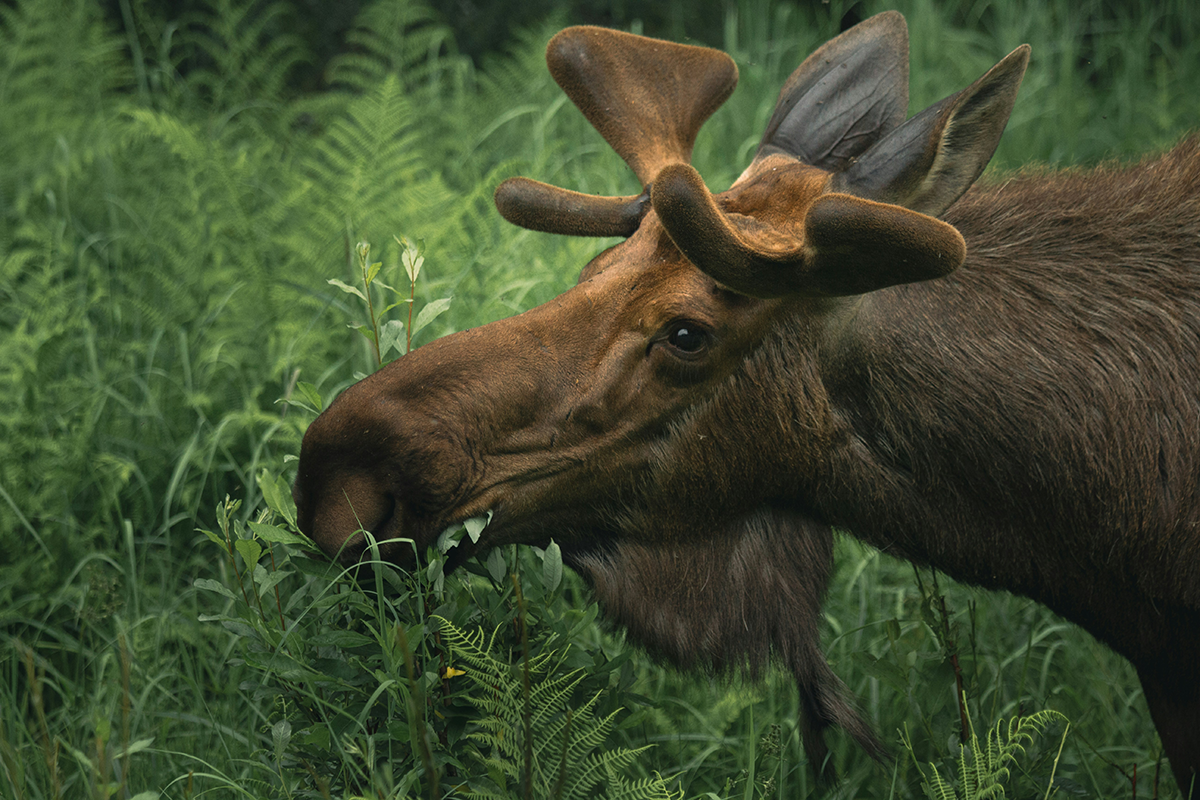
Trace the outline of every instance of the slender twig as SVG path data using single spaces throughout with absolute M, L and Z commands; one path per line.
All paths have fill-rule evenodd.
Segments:
M 532 800 L 532 773 L 533 769 L 531 688 L 530 677 L 530 655 L 527 624 L 525 613 L 525 604 L 518 577 L 514 571 L 511 576 L 513 582 L 518 608 L 519 629 L 523 654 L 523 665 L 522 678 L 523 690 L 524 756 L 523 797 L 527 800 Z
M 282 608 L 282 604 L 278 584 L 273 587 L 275 596 L 277 602 L 277 606 L 281 628 L 281 635 L 286 633 L 286 622 Z M 273 548 L 269 542 L 267 544 L 267 550 L 270 556 L 272 568 L 272 572 L 277 572 L 278 568 L 276 564 Z M 285 643 L 284 649 L 287 650 Z
M 1070 726 L 1069 720 L 1065 726 L 1063 731 L 1063 735 L 1060 741 L 1060 745 L 1053 762 L 1052 769 L 1048 784 L 1046 793 L 1043 800 L 1048 800 L 1053 786 L 1053 781 Z
M 369 276 L 370 265 L 369 261 L 370 247 L 367 242 L 360 242 L 357 247 L 357 253 L 364 286 L 364 294 L 368 309 L 372 333 L 371 342 L 378 365 L 382 367 L 382 359 L 379 344 L 379 329 L 370 288 L 371 280 Z
M 412 318 L 413 308 L 415 301 L 415 294 L 416 276 L 414 274 L 410 282 L 410 296 L 408 306 L 408 317 L 405 331 L 406 335 L 406 354 L 411 351 L 412 327 Z
M 118 642 L 120 657 L 122 685 L 121 706 L 121 778 L 118 796 L 125 797 L 128 783 L 130 758 L 129 749 L 131 734 L 131 658 L 125 633 L 121 632 L 118 636 Z
M 50 777 L 52 789 L 52 797 L 58 800 L 63 796 L 58 765 L 58 755 L 59 749 L 57 740 L 52 742 L 45 713 L 42 690 L 42 681 L 43 675 L 39 674 L 35 666 L 33 649 L 18 643 L 18 648 L 23 653 L 27 678 L 29 682 L 31 699 L 38 727 L 43 754 Z
M 956 683 L 956 695 L 958 702 L 961 729 L 960 738 L 963 743 L 968 742 L 968 725 L 962 672 L 958 656 L 957 645 L 951 637 L 947 609 L 944 596 L 938 593 L 940 608 L 944 630 L 945 646 L 950 655 Z M 936 575 L 934 585 L 937 591 Z
M 416 744 L 428 781 L 430 800 L 440 800 L 439 775 L 434 765 L 426 734 L 426 728 L 423 711 L 425 706 L 421 699 L 421 693 L 415 677 L 414 658 L 408 643 L 404 625 L 396 624 L 395 629 L 396 640 L 400 648 L 405 667 L 409 689 L 408 703 L 409 707 L 410 736 Z

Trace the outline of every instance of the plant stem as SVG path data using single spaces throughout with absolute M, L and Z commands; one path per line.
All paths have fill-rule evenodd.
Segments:
M 410 295 L 408 309 L 408 317 L 405 331 L 406 337 L 406 354 L 411 351 L 412 327 L 412 315 L 415 298 L 415 289 L 416 279 L 415 275 L 410 282 Z
M 1061 754 L 1070 726 L 1069 720 L 1064 729 L 1062 738 L 1052 766 L 1051 774 L 1049 779 L 1046 793 L 1043 800 L 1048 800 L 1053 786 L 1053 781 L 1057 768 Z
M 408 703 L 409 707 L 410 736 L 414 742 L 419 753 L 428 781 L 430 800 L 440 800 L 439 776 L 433 762 L 427 738 L 427 732 L 423 712 L 424 704 L 415 675 L 414 658 L 408 643 L 406 632 L 402 625 L 397 624 L 394 630 L 404 663 L 409 687 Z
M 532 764 L 533 760 L 532 743 L 532 729 L 531 687 L 529 669 L 530 655 L 528 635 L 525 613 L 525 604 L 517 573 L 511 573 L 518 607 L 518 622 L 523 654 L 523 665 L 522 676 L 524 739 L 523 743 L 524 755 L 523 796 L 526 800 L 532 800 Z
M 370 247 L 368 243 L 362 241 L 358 246 L 357 251 L 360 269 L 362 276 L 364 288 L 364 295 L 367 303 L 372 333 L 371 341 L 378 366 L 383 366 L 379 344 L 379 332 L 378 323 L 374 309 L 368 274 L 370 265 L 369 257 Z

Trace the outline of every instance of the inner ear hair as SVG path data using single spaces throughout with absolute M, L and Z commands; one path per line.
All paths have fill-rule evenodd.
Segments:
M 913 117 L 865 152 L 844 171 L 834 176 L 831 187 L 835 191 L 897 205 L 932 216 L 939 216 L 964 193 L 982 173 L 994 153 L 1011 113 L 1030 55 L 1029 45 L 1021 45 L 970 86 L 930 107 Z

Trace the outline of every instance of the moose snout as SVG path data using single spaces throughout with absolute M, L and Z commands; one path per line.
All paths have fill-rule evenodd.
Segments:
M 371 540 L 380 544 L 381 554 L 396 547 L 386 543 L 399 536 L 402 507 L 393 491 L 381 485 L 370 474 L 357 474 L 322 483 L 304 481 L 304 475 L 298 476 L 292 490 L 297 509 L 297 521 L 301 531 L 311 538 L 327 556 L 344 564 L 355 563 L 361 559 Z

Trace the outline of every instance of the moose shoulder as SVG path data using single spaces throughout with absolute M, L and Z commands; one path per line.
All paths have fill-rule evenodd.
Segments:
M 494 510 L 478 547 L 556 539 L 569 562 L 591 582 L 607 614 L 655 653 L 683 666 L 759 668 L 773 656 L 793 672 L 803 696 L 805 746 L 819 766 L 826 726 L 842 726 L 874 754 L 878 746 L 820 653 L 817 625 L 831 562 L 830 525 L 971 583 L 1026 594 L 1080 625 L 1133 662 L 1180 787 L 1189 786 L 1200 763 L 1200 250 L 1200 146 L 1189 140 L 1158 160 L 1089 172 L 1027 173 L 995 186 L 971 189 L 1000 139 L 1029 58 L 1020 47 L 975 83 L 906 121 L 908 32 L 899 13 L 870 18 L 818 49 L 788 78 L 754 160 L 731 188 L 713 196 L 689 162 L 696 132 L 735 87 L 737 69 L 719 52 L 594 28 L 570 28 L 552 39 L 546 55 L 555 80 L 639 177 L 645 191 L 629 198 L 595 198 L 518 177 L 496 191 L 500 213 L 517 224 L 553 233 L 627 237 L 586 266 L 575 288 L 524 314 L 432 342 L 347 390 L 312 424 L 304 439 L 295 490 L 301 525 L 330 555 L 351 563 L 365 555 L 369 533 L 385 558 L 406 559 L 405 536 L 422 548 L 452 522 Z

